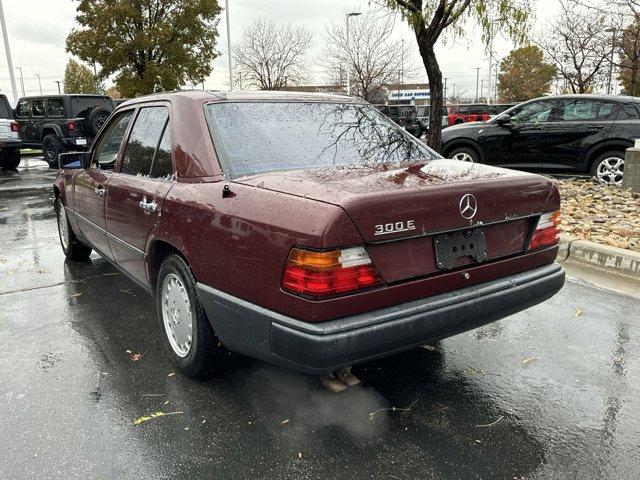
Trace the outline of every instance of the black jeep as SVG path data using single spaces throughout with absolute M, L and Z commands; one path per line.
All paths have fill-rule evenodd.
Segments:
M 19 125 L 19 131 L 24 147 L 42 148 L 44 159 L 53 168 L 57 168 L 58 155 L 69 150 L 83 150 L 88 148 L 97 133 L 111 113 L 114 107 L 111 97 L 100 95 L 59 95 L 24 97 L 18 101 L 15 111 L 15 117 Z

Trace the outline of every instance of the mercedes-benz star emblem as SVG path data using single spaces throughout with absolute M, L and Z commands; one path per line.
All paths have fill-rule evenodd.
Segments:
M 478 207 L 476 199 L 474 195 L 470 194 L 465 194 L 461 199 L 459 205 L 460 213 L 463 218 L 470 220 L 476 215 Z

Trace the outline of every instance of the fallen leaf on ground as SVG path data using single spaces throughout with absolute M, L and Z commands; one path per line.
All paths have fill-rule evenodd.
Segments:
M 135 362 L 139 361 L 140 360 L 142 355 L 138 353 L 131 355 L 131 360 Z
M 169 412 L 165 413 L 160 411 L 158 411 L 146 416 L 142 416 L 134 420 L 133 425 L 137 426 L 150 420 L 160 417 L 172 415 L 182 414 L 185 413 L 181 411 Z
M 526 365 L 532 361 L 536 359 L 536 357 L 525 357 L 522 361 L 523 365 Z
M 583 313 L 583 311 L 581 309 L 577 308 L 574 309 L 573 317 L 578 317 L 582 315 Z
M 298 454 L 298 458 L 301 459 L 303 458 L 303 456 L 302 452 L 299 452 Z
M 169 373 L 168 376 L 169 377 L 171 377 L 175 375 L 175 372 L 171 372 L 173 373 Z
M 71 297 L 74 298 L 78 297 L 82 295 L 82 293 L 74 293 L 76 294 L 72 294 Z
M 289 423 L 289 419 L 288 418 L 284 420 L 280 423 L 282 424 L 286 424 Z

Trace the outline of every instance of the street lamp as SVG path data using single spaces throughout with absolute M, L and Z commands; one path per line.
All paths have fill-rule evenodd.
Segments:
M 350 96 L 350 79 L 351 65 L 350 57 L 349 34 L 349 19 L 352 17 L 358 16 L 362 14 L 362 12 L 352 12 L 346 14 L 346 44 L 347 62 L 346 71 L 347 77 L 346 82 L 346 94 Z
M 227 32 L 228 54 L 229 74 L 230 90 L 233 90 L 233 73 L 232 56 L 232 52 L 230 28 L 229 2 L 229 0 L 225 0 L 225 4 L 226 26 Z
M 612 80 L 613 62 L 614 53 L 615 49 L 616 35 L 616 28 L 610 27 L 605 29 L 605 32 L 612 33 L 612 42 L 610 58 L 610 62 L 608 76 L 607 90 L 607 94 L 611 93 Z
M 35 75 L 36 78 L 37 76 L 39 87 L 40 95 L 42 95 L 42 91 L 41 80 L 40 76 L 37 72 Z
M 23 97 L 25 96 L 24 83 L 22 67 L 16 67 L 15 69 L 20 71 L 20 78 L 22 95 Z

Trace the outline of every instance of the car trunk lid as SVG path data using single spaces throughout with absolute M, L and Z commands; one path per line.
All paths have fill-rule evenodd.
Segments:
M 363 238 L 374 263 L 388 283 L 447 269 L 462 267 L 467 264 L 489 261 L 524 252 L 526 241 L 540 213 L 544 211 L 552 189 L 551 182 L 544 177 L 477 164 L 448 160 L 436 160 L 429 162 L 396 169 L 375 168 L 340 168 L 267 173 L 240 180 L 244 183 L 338 205 L 346 211 Z M 443 242 L 449 247 L 479 248 L 486 245 L 482 252 L 461 256 L 457 250 L 448 257 L 441 247 Z M 436 240 L 441 243 L 437 249 Z

